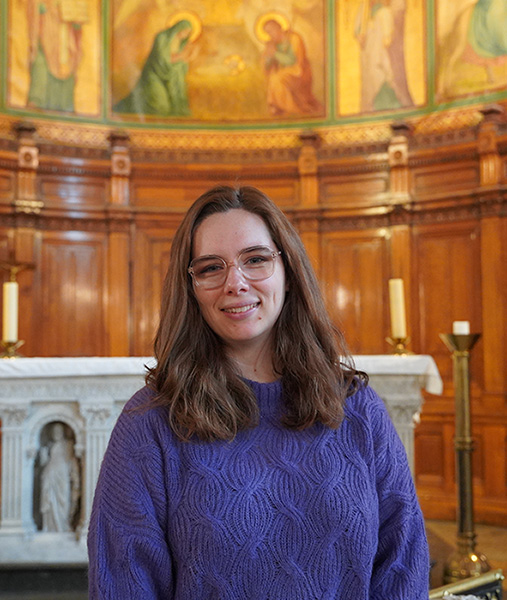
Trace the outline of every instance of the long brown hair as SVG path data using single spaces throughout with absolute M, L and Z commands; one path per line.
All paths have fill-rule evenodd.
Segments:
M 333 326 L 327 314 L 317 280 L 300 237 L 285 215 L 265 194 L 251 186 L 238 187 L 216 186 L 200 196 L 188 210 L 176 233 L 172 244 L 169 266 L 163 287 L 160 324 L 155 338 L 154 353 L 157 363 L 149 372 L 146 379 L 148 385 L 155 391 L 154 404 L 167 407 L 170 425 L 180 438 L 187 440 L 195 435 L 204 440 L 232 439 L 239 430 L 255 425 L 258 418 L 257 402 L 252 390 L 227 357 L 223 343 L 204 320 L 193 291 L 191 278 L 187 271 L 192 255 L 193 236 L 199 224 L 211 214 L 227 212 L 233 209 L 242 209 L 262 217 L 275 244 L 282 252 L 288 288 L 283 308 L 275 325 L 274 338 L 274 369 L 282 378 L 286 410 L 283 422 L 289 428 L 304 429 L 318 422 L 336 428 L 342 420 L 344 399 L 357 389 L 360 380 L 367 377 L 354 369 L 342 333 Z

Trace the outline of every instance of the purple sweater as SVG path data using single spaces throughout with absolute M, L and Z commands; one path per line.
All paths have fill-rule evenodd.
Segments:
M 123 411 L 113 431 L 97 485 L 88 538 L 90 600 L 207 600 L 315 600 L 428 600 L 429 560 L 424 525 L 404 451 L 382 401 L 371 388 L 363 388 L 347 400 L 345 420 L 336 431 L 318 424 L 304 431 L 291 431 L 280 424 L 282 385 L 280 381 L 268 384 L 251 383 L 259 402 L 261 417 L 259 426 L 239 433 L 232 442 L 179 442 L 169 429 L 163 410 Z M 146 403 L 152 393 L 144 387 L 126 404 L 129 409 Z

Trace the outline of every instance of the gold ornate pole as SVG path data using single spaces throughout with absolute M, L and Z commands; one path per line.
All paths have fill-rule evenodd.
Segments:
M 472 463 L 473 441 L 471 431 L 470 389 L 469 366 L 469 353 L 479 338 L 481 334 L 440 334 L 441 339 L 452 353 L 453 359 L 455 398 L 455 438 L 457 493 L 457 515 L 458 519 L 457 550 L 449 557 L 444 568 L 444 583 L 450 583 L 470 577 L 476 577 L 490 570 L 490 566 L 485 555 L 476 552 L 476 535 L 474 529 Z

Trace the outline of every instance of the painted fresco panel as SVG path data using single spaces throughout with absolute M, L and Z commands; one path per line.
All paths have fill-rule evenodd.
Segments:
M 352 115 L 411 108 L 423 105 L 427 99 L 426 77 L 425 24 L 426 0 L 335 0 L 336 57 L 335 61 L 337 86 L 336 111 L 338 115 Z
M 495 90 L 506 90 L 507 84 L 507 0 L 439 0 L 435 0 L 436 62 L 436 102 L 443 102 L 468 95 Z
M 25 108 L 36 111 L 53 111 L 93 117 L 99 115 L 101 106 L 100 80 L 101 76 L 101 3 L 97 0 L 8 0 L 8 70 L 7 105 L 12 108 Z
M 148 3 L 141 0 L 112 0 L 111 57 L 111 113 L 115 119 L 146 122 L 174 120 L 219 121 L 305 120 L 325 117 L 326 84 L 325 67 L 325 33 L 326 13 L 324 0 L 271 0 L 189 0 L 185 2 Z

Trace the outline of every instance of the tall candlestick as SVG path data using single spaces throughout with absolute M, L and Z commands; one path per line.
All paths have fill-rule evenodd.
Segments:
M 457 550 L 451 554 L 444 567 L 444 583 L 449 583 L 472 577 L 477 577 L 491 569 L 486 556 L 476 551 L 476 535 L 474 526 L 472 453 L 473 447 L 469 362 L 470 352 L 479 338 L 481 334 L 459 333 L 440 334 L 441 339 L 452 353 L 453 361 L 453 372 L 455 403 L 455 434 L 454 441 L 456 457 L 457 509 L 457 521 L 458 525 L 457 540 Z M 466 324 L 465 328 L 469 326 L 468 322 L 457 322 Z M 458 329 L 464 328 L 458 324 Z
M 2 340 L 8 342 L 16 342 L 18 339 L 18 283 L 14 281 L 10 281 L 3 284 L 3 333 Z
M 403 278 L 389 279 L 390 317 L 391 315 L 391 336 L 395 339 L 404 339 L 407 337 L 405 309 L 404 288 Z

